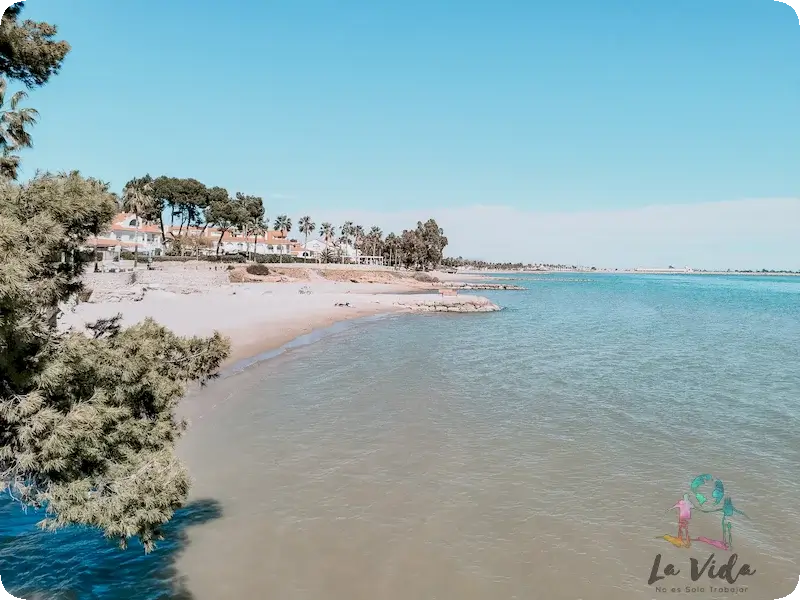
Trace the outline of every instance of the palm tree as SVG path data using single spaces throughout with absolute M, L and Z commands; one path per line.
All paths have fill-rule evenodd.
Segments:
M 323 222 L 320 228 L 320 237 L 324 239 L 325 245 L 325 254 L 326 262 L 332 262 L 332 257 L 328 254 L 330 241 L 335 237 L 335 229 L 333 225 L 329 222 Z
M 20 102 L 28 97 L 25 91 L 18 91 L 13 94 L 6 109 L 5 97 L 7 90 L 7 83 L 4 78 L 0 78 L 0 176 L 10 179 L 16 179 L 20 158 L 13 153 L 20 149 L 32 147 L 32 139 L 26 128 L 37 123 L 38 113 L 34 108 L 19 108 Z
M 396 262 L 397 256 L 397 251 L 399 239 L 394 233 L 389 233 L 386 237 L 384 244 L 384 249 L 388 250 L 389 256 L 389 263 L 394 267 Z
M 261 235 L 266 235 L 267 229 L 268 227 L 266 223 L 269 219 L 265 216 L 263 221 L 259 221 L 254 223 L 251 230 L 255 237 L 254 242 L 254 258 L 257 262 L 257 238 Z
M 364 228 L 360 225 L 358 225 L 353 228 L 354 243 L 356 256 L 356 264 L 360 263 L 359 262 L 359 248 L 361 247 L 365 237 L 365 233 Z
M 354 225 L 352 221 L 347 221 L 340 227 L 341 235 L 339 242 L 341 244 L 348 244 L 349 246 L 350 237 L 353 233 Z
M 327 222 L 323 222 L 320 228 L 320 236 L 324 239 L 326 243 L 330 241 L 335 235 L 335 228 L 331 223 Z
M 369 235 L 373 242 L 373 246 L 372 255 L 375 256 L 377 255 L 377 249 L 378 245 L 381 241 L 383 233 L 379 226 L 372 226 Z
M 305 238 L 304 243 L 304 248 L 306 249 L 308 239 L 308 235 L 314 231 L 316 226 L 314 222 L 312 221 L 310 216 L 303 216 L 299 221 L 299 228 L 300 232 L 304 234 Z
M 284 214 L 277 217 L 273 226 L 275 230 L 281 231 L 284 238 L 292 228 L 292 224 L 291 220 L 288 216 Z M 280 256 L 279 261 L 282 262 L 282 251 L 279 256 Z
M 123 210 L 134 214 L 136 223 L 135 236 L 134 263 L 134 268 L 138 267 L 138 255 L 139 233 L 142 217 L 150 212 L 153 204 L 153 199 L 151 195 L 153 187 L 152 181 L 148 179 L 134 179 L 123 189 Z
M 349 240 L 348 236 L 342 235 L 336 240 L 336 244 L 338 257 L 338 263 L 344 263 L 343 249 L 345 245 L 349 244 Z

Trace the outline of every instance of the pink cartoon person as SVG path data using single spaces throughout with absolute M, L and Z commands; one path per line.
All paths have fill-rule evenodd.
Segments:
M 691 512 L 694 507 L 689 498 L 689 494 L 684 494 L 683 498 L 668 510 L 678 510 L 678 530 L 677 539 L 681 542 L 684 547 L 689 547 L 691 543 L 689 532 L 689 522 L 691 518 Z

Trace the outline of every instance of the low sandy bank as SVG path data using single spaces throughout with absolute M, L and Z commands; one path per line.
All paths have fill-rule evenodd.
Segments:
M 180 335 L 208 335 L 216 330 L 231 338 L 232 354 L 227 365 L 277 348 L 298 337 L 341 321 L 368 316 L 398 312 L 485 312 L 498 310 L 497 306 L 482 297 L 463 295 L 442 297 L 436 294 L 416 294 L 412 296 L 402 293 L 414 288 L 399 285 L 352 283 L 321 280 L 303 283 L 255 283 L 233 284 L 210 288 L 196 293 L 177 293 L 160 289 L 148 289 L 136 301 L 121 293 L 121 301 L 85 302 L 66 310 L 60 320 L 61 326 L 81 328 L 99 319 L 121 314 L 124 325 L 131 325 L 150 317 Z

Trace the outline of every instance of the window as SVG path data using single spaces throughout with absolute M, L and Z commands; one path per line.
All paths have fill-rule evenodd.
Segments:
M 131 219 L 128 225 L 132 227 L 136 227 L 137 224 L 136 219 Z

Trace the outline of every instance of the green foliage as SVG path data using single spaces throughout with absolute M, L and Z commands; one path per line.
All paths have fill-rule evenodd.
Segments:
M 38 112 L 31 108 L 24 108 L 19 105 L 27 96 L 26 92 L 18 91 L 11 96 L 10 100 L 6 103 L 7 83 L 5 79 L 0 78 L 0 176 L 10 179 L 16 179 L 20 161 L 19 156 L 15 154 L 18 150 L 32 147 L 32 140 L 28 129 L 37 122 Z
M 81 292 L 79 277 L 85 268 L 86 254 L 78 251 L 90 234 L 107 226 L 118 207 L 106 184 L 74 173 L 57 175 L 43 174 L 21 186 L 6 181 L 0 187 L 0 312 L 0 485 L 20 502 L 47 510 L 41 525 L 49 530 L 74 524 L 96 527 L 124 546 L 130 537 L 138 537 L 148 551 L 160 536 L 159 529 L 186 499 L 190 479 L 174 453 L 174 443 L 186 427 L 173 413 L 187 382 L 212 377 L 229 352 L 229 342 L 218 334 L 208 338 L 180 338 L 150 320 L 123 330 L 117 318 L 100 321 L 89 328 L 93 335 L 58 331 L 58 304 Z
M 315 230 L 316 226 L 310 216 L 303 216 L 299 221 L 299 228 L 300 232 L 307 236 L 311 234 Z
M 270 274 L 269 268 L 261 264 L 256 264 L 252 265 L 248 265 L 246 268 L 246 273 L 257 276 L 266 276 Z
M 434 283 L 439 282 L 438 278 L 424 272 L 414 273 L 413 278 L 418 281 L 429 283 Z
M 325 264 L 334 263 L 336 260 L 336 256 L 331 248 L 326 248 L 320 255 L 320 262 Z
M 51 76 L 57 73 L 65 57 L 70 50 L 69 44 L 64 41 L 56 41 L 57 28 L 51 24 L 27 20 L 20 22 L 19 17 L 23 7 L 23 2 L 17 2 L 5 11 L 0 22 L 0 76 L 23 83 L 28 88 L 40 86 L 47 82 Z
M 152 177 L 148 174 L 143 177 L 131 179 L 123 188 L 122 203 L 123 210 L 134 214 L 139 218 L 145 221 L 157 221 L 163 209 L 163 204 L 158 200 L 154 194 L 154 190 L 155 186 Z
M 274 230 L 280 231 L 286 234 L 291 231 L 292 227 L 292 221 L 288 216 L 284 214 L 277 217 L 273 226 Z
M 284 262 L 293 263 L 305 263 L 309 262 L 308 259 L 291 255 L 275 254 L 255 254 L 253 257 L 257 263 L 280 263 Z

